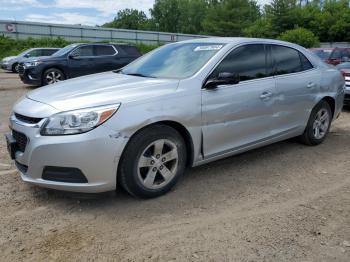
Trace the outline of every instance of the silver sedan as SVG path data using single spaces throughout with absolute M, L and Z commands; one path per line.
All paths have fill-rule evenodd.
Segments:
M 207 38 L 169 44 L 155 50 L 133 62 L 121 70 L 87 76 L 66 81 L 32 91 L 16 103 L 10 117 L 11 132 L 6 137 L 9 151 L 24 181 L 48 188 L 81 192 L 98 192 L 115 190 L 119 184 L 132 195 L 146 198 L 159 196 L 170 190 L 184 173 L 186 167 L 196 166 L 296 136 L 306 145 L 318 145 L 325 139 L 332 121 L 339 116 L 344 101 L 344 78 L 338 70 L 325 64 L 308 51 L 300 46 L 280 41 L 245 38 Z

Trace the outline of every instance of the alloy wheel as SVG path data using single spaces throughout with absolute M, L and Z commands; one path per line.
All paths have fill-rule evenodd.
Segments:
M 148 145 L 141 155 L 138 161 L 137 169 L 139 178 L 144 187 L 148 189 L 158 189 L 163 187 L 169 183 L 175 176 L 177 171 L 178 165 L 178 159 L 179 157 L 177 147 L 173 142 L 167 139 L 159 139 Z
M 322 108 L 317 112 L 313 125 L 313 134 L 316 139 L 321 139 L 325 136 L 327 132 L 329 127 L 330 119 L 328 111 L 324 108 Z
M 46 75 L 46 80 L 48 84 L 51 84 L 62 81 L 62 76 L 59 72 L 51 71 Z

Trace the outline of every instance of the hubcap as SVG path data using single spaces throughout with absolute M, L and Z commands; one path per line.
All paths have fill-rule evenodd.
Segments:
M 62 75 L 60 73 L 53 71 L 49 72 L 46 76 L 46 79 L 48 84 L 52 84 L 58 82 L 62 80 Z
M 15 67 L 15 70 L 18 74 L 19 70 L 19 65 L 18 63 Z
M 178 152 L 177 148 L 175 144 L 169 140 L 165 139 L 159 139 L 148 145 L 141 155 L 139 159 L 137 168 L 138 172 L 138 176 L 140 180 L 145 187 L 149 189 L 158 189 L 163 187 L 169 183 L 173 179 L 176 174 L 178 165 Z
M 313 133 L 315 138 L 318 139 L 322 139 L 326 134 L 328 130 L 330 120 L 328 111 L 326 109 L 322 108 L 323 109 L 320 109 L 316 115 L 313 125 Z

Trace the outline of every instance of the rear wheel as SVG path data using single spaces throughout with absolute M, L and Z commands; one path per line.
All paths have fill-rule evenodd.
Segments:
M 331 109 L 328 103 L 322 100 L 316 105 L 312 111 L 306 128 L 303 134 L 300 138 L 303 143 L 309 145 L 317 145 L 323 142 L 327 135 L 331 125 L 332 115 Z
M 122 187 L 133 196 L 144 198 L 150 198 L 159 196 L 166 193 L 173 187 L 184 172 L 186 160 L 186 150 L 184 141 L 179 133 L 174 129 L 168 126 L 160 125 L 147 128 L 134 136 L 130 141 L 125 150 L 121 159 L 118 179 Z
M 54 68 L 52 68 L 47 70 L 46 70 L 43 75 L 43 80 L 42 78 L 43 85 L 47 85 L 52 84 L 65 80 L 65 77 L 62 71 L 58 69 Z

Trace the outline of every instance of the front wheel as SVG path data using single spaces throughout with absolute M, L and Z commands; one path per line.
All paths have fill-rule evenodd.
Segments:
M 13 64 L 12 68 L 12 72 L 15 73 L 19 73 L 19 63 L 14 63 L 16 64 Z
M 159 196 L 166 193 L 173 187 L 184 172 L 186 161 L 186 150 L 184 141 L 180 134 L 174 129 L 168 126 L 162 125 L 158 125 L 144 129 L 132 138 L 126 148 L 121 159 L 119 172 L 118 176 L 119 182 L 125 190 L 134 196 L 144 198 L 150 198 Z
M 317 145 L 323 142 L 327 135 L 331 125 L 332 115 L 331 109 L 328 103 L 324 101 L 320 101 L 314 108 L 311 113 L 308 122 L 307 126 L 303 134 L 300 138 L 303 143 L 309 145 Z
M 65 77 L 62 71 L 58 69 L 54 68 L 52 68 L 47 70 L 46 70 L 43 75 L 43 80 L 42 78 L 43 85 L 47 85 L 52 84 L 65 80 Z

